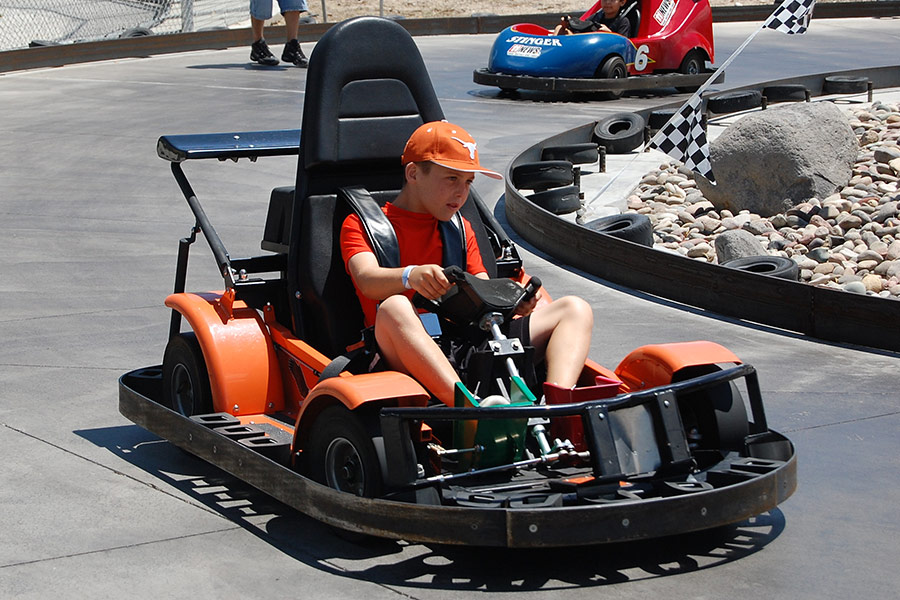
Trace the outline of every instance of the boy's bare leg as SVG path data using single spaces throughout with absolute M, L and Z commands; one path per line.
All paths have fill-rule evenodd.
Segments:
M 591 334 L 593 326 L 593 313 L 589 304 L 579 297 L 567 296 L 540 307 L 531 313 L 530 322 L 531 342 L 538 354 L 536 361 L 541 361 L 541 351 L 547 366 L 547 381 L 566 388 L 575 386 L 581 373 L 590 348 Z
M 454 406 L 454 389 L 459 377 L 439 347 L 426 331 L 415 309 L 407 297 L 400 295 L 396 295 L 388 298 L 379 305 L 375 325 L 375 335 L 381 355 L 391 368 L 408 374 L 417 380 L 436 397 L 448 406 Z

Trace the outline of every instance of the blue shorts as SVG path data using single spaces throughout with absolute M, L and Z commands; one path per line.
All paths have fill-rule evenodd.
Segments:
M 272 18 L 273 14 L 273 0 L 250 0 L 250 15 L 256 19 L 265 20 Z M 277 0 L 281 13 L 292 11 L 308 11 L 307 0 Z

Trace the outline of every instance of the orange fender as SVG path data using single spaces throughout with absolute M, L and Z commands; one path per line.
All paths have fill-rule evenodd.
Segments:
M 314 425 L 316 417 L 328 406 L 337 402 L 343 405 L 350 410 L 355 410 L 366 404 L 377 404 L 406 407 L 411 406 L 425 406 L 431 396 L 418 382 L 407 375 L 393 371 L 385 371 L 355 375 L 346 373 L 320 381 L 310 392 L 304 402 L 297 420 L 295 448 L 302 448 L 310 427 Z
M 638 348 L 625 357 L 614 372 L 627 386 L 632 391 L 656 387 L 671 383 L 673 374 L 686 367 L 723 363 L 741 364 L 740 359 L 729 350 L 719 344 L 707 341 L 688 342 L 648 345 Z
M 281 374 L 274 348 L 267 329 L 259 313 L 237 300 L 230 307 L 223 303 L 223 293 L 175 293 L 166 298 L 165 304 L 183 315 L 197 336 L 209 374 L 214 410 L 239 415 L 268 413 L 284 409 L 284 399 Z

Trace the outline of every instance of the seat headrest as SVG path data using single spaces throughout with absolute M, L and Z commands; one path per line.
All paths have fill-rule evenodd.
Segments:
M 318 42 L 311 57 L 307 77 L 302 126 L 301 164 L 307 170 L 330 164 L 396 160 L 399 169 L 399 157 L 410 134 L 424 122 L 443 119 L 443 113 L 420 54 L 413 39 L 405 29 L 393 21 L 374 17 L 360 17 L 340 23 L 328 31 Z

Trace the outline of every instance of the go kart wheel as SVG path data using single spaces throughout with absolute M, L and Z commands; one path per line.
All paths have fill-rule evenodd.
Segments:
M 749 423 L 743 399 L 734 382 L 725 382 L 710 388 L 678 396 L 679 409 L 692 453 L 707 450 L 743 450 L 746 437 L 749 433 Z M 678 382 L 719 371 L 722 369 L 715 365 L 700 365 L 682 369 L 673 374 L 672 382 Z
M 547 160 L 527 163 L 516 166 L 512 171 L 512 181 L 515 187 L 519 189 L 544 190 L 572 184 L 574 179 L 573 163 L 562 160 Z
M 757 90 L 746 90 L 719 94 L 708 99 L 707 106 L 708 110 L 717 114 L 723 114 L 741 111 L 756 108 L 761 106 L 762 96 L 761 92 Z
M 628 112 L 620 112 L 602 119 L 596 124 L 593 134 L 593 138 L 596 143 L 605 147 L 607 154 L 621 154 L 629 152 L 640 146 L 644 139 L 644 120 L 640 115 Z
M 163 400 L 166 406 L 187 417 L 204 414 L 213 413 L 212 396 L 207 368 L 196 335 L 192 332 L 185 332 L 171 339 L 166 348 L 163 361 Z
M 558 160 L 567 161 L 573 164 L 588 164 L 597 162 L 599 159 L 599 152 L 597 144 L 588 142 L 558 146 L 549 146 L 542 149 L 541 157 L 543 161 L 554 161 Z
M 577 211 L 581 206 L 578 187 L 573 185 L 538 192 L 525 197 L 542 208 L 556 215 L 562 215 Z
M 810 93 L 806 86 L 799 84 L 785 84 L 764 87 L 761 94 L 766 98 L 767 103 L 788 102 L 796 102 L 809 101 L 810 97 Z
M 793 260 L 788 258 L 777 256 L 749 256 L 734 259 L 721 264 L 726 267 L 795 281 L 799 280 L 799 265 Z
M 380 438 L 376 419 L 367 419 L 365 414 L 350 411 L 342 406 L 332 406 L 325 409 L 316 419 L 305 451 L 308 455 L 306 463 L 310 478 L 336 490 L 364 497 L 375 497 L 382 494 L 383 483 L 380 465 L 372 437 Z
M 869 79 L 865 77 L 843 76 L 829 76 L 824 78 L 824 93 L 829 94 L 858 93 L 863 93 L 868 91 Z
M 599 65 L 595 72 L 595 78 L 604 79 L 622 79 L 628 77 L 627 67 L 623 59 L 616 54 L 605 59 L 601 65 Z M 609 91 L 602 92 L 601 97 L 611 100 L 620 98 L 624 94 L 624 90 Z
M 705 55 L 700 51 L 695 49 L 688 52 L 685 56 L 679 68 L 679 74 L 696 75 L 702 73 L 705 65 Z M 692 93 L 698 90 L 700 86 L 676 86 L 676 90 L 683 93 Z
M 646 246 L 652 247 L 653 243 L 652 226 L 649 218 L 645 215 L 634 213 L 623 213 L 598 219 L 585 225 L 589 229 Z

